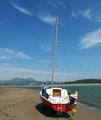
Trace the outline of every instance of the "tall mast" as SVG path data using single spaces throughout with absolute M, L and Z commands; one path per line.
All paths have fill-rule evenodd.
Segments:
M 56 18 L 55 25 L 55 29 L 53 38 L 52 47 L 52 81 L 51 83 L 53 86 L 53 82 L 55 77 L 55 63 L 56 53 L 57 39 L 58 25 L 58 15 Z

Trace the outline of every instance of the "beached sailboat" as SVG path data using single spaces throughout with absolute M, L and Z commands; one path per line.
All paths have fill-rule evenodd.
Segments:
M 76 102 L 78 95 L 77 91 L 76 90 L 73 94 L 67 91 L 69 90 L 65 89 L 61 88 L 63 87 L 55 87 L 53 84 L 54 78 L 55 74 L 54 76 L 55 66 L 55 59 L 56 49 L 57 39 L 58 23 L 58 17 L 56 17 L 55 29 L 55 33 L 54 36 L 55 34 L 54 38 L 55 37 L 53 41 L 52 50 L 52 55 L 53 53 L 52 60 L 52 72 L 51 85 L 42 87 L 41 92 L 40 90 L 40 94 L 41 100 L 44 106 L 46 106 L 55 111 L 57 111 L 57 113 L 72 112 L 72 113 L 76 112 L 77 102 Z

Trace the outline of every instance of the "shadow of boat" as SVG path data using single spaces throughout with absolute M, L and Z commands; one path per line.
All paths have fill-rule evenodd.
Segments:
M 72 117 L 67 113 L 59 114 L 55 111 L 51 110 L 50 108 L 46 107 L 41 103 L 39 104 L 38 104 L 35 106 L 36 108 L 39 112 L 47 117 L 55 118 L 59 118 L 58 117 L 70 119 Z

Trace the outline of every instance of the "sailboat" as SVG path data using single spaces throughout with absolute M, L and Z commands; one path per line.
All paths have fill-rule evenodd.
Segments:
M 53 85 L 53 83 L 55 76 L 55 60 L 57 39 L 58 25 L 58 17 L 56 17 L 55 26 L 55 30 L 54 39 L 52 43 L 53 43 L 52 48 L 52 55 L 53 53 L 52 60 L 52 72 L 51 85 L 47 85 L 42 87 L 40 93 L 40 97 L 43 105 L 51 109 L 52 110 L 56 111 L 57 113 L 72 112 L 72 114 L 76 112 L 77 110 L 76 111 L 77 107 L 77 103 L 78 93 L 76 90 L 74 93 L 70 93 L 68 90 L 61 87 L 57 87 Z

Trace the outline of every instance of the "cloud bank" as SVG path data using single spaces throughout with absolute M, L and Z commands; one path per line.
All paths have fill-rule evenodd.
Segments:
M 55 19 L 57 19 L 53 16 L 49 14 L 39 13 L 38 16 L 39 19 L 44 22 L 48 24 L 53 25 L 55 24 Z
M 31 59 L 31 57 L 21 51 L 17 51 L 7 48 L 0 48 L 0 59 L 15 59 L 13 58 L 20 59 Z
M 73 16 L 71 17 L 78 18 L 83 18 L 89 21 L 97 22 L 101 22 L 101 15 L 99 11 L 95 11 L 89 8 L 88 8 L 84 10 L 74 11 L 73 11 L 71 15 Z
M 100 28 L 96 30 L 87 34 L 82 37 L 81 36 L 80 47 L 82 49 L 86 49 L 97 45 L 101 44 L 101 28 Z
M 66 7 L 64 1 L 65 0 L 47 0 L 47 3 L 52 7 L 55 9 L 64 8 L 65 10 Z
M 25 68 L 9 67 L 11 66 L 6 67 L 6 66 L 3 67 L 2 65 L 0 68 L 0 80 L 11 79 L 15 77 L 28 78 L 35 78 L 37 80 L 48 80 L 52 77 L 48 75 L 52 74 L 49 72 L 51 71 L 37 70 Z M 61 80 L 60 77 L 63 78 L 67 79 L 65 78 L 67 78 L 67 74 L 65 73 L 56 73 L 57 79 L 60 80 Z
M 22 13 L 30 16 L 33 16 L 33 13 L 32 13 L 28 10 L 19 5 L 14 1 L 16 0 L 10 0 L 10 4 L 17 10 Z

